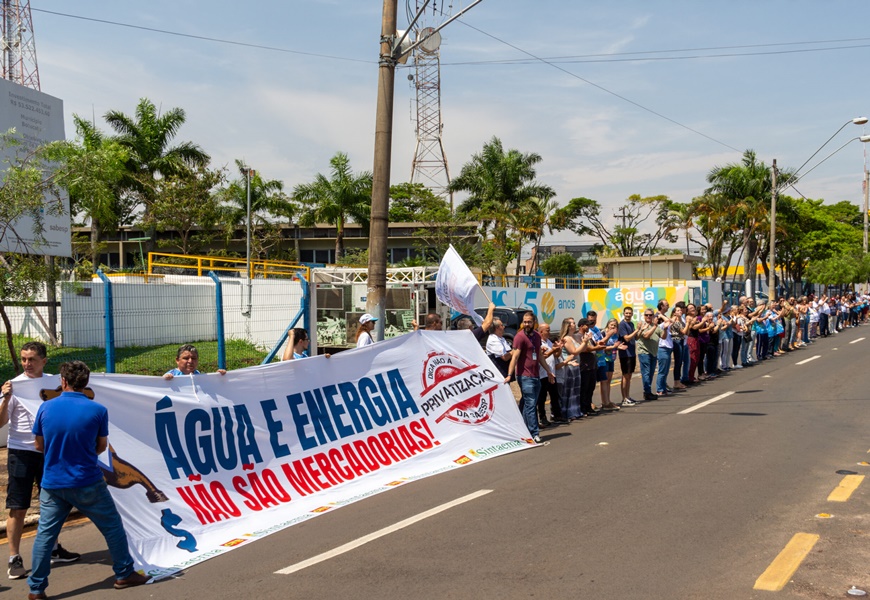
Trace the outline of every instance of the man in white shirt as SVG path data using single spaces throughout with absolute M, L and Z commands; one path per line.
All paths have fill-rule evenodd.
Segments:
M 46 346 L 40 342 L 27 342 L 21 347 L 20 358 L 24 373 L 3 384 L 0 405 L 0 427 L 9 422 L 8 449 L 8 478 L 6 506 L 9 512 L 7 520 L 7 536 L 10 555 L 7 572 L 10 579 L 21 579 L 28 573 L 19 552 L 26 513 L 30 507 L 34 484 L 40 487 L 43 470 L 43 454 L 36 450 L 33 432 L 34 417 L 13 394 L 13 382 L 41 378 L 47 361 Z M 67 551 L 58 544 L 52 554 L 52 563 L 73 562 L 80 558 L 79 554 Z

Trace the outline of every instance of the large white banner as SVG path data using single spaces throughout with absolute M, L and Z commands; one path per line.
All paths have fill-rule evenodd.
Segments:
M 439 332 L 420 331 L 370 346 L 336 354 L 248 368 L 227 373 L 177 377 L 169 381 L 158 377 L 92 374 L 89 387 L 97 401 L 109 408 L 109 450 L 101 458 L 105 476 L 125 524 L 134 558 L 152 576 L 163 577 L 315 516 L 418 479 L 535 445 L 526 429 L 513 395 L 469 331 Z M 59 376 L 14 383 L 14 393 L 35 413 L 40 403 L 57 395 Z
M 479 283 L 456 250 L 450 245 L 441 262 L 437 273 L 435 286 L 436 298 L 454 310 L 472 317 L 479 327 L 483 322 L 483 318 L 474 311 L 475 304 L 474 299 L 479 287 Z

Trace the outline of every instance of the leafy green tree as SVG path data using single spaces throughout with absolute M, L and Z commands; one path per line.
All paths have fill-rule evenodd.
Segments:
M 693 238 L 705 251 L 705 264 L 710 267 L 712 278 L 725 277 L 734 254 L 740 249 L 741 233 L 736 224 L 734 207 L 726 197 L 720 194 L 708 193 L 692 200 L 685 208 L 686 230 L 693 228 L 696 234 Z
M 582 197 L 574 198 L 565 206 L 555 212 L 552 218 L 554 228 L 571 230 L 579 236 L 595 236 L 605 248 L 609 248 L 617 256 L 641 256 L 655 253 L 660 243 L 665 242 L 673 243 L 677 241 L 676 232 L 683 226 L 679 211 L 675 210 L 676 204 L 664 195 L 645 197 L 635 194 L 628 198 L 622 209 L 621 220 L 613 227 L 607 226 L 601 214 L 601 206 L 594 200 Z
M 212 170 L 205 167 L 199 167 L 193 170 L 169 176 L 164 180 L 160 193 L 152 205 L 152 209 L 147 216 L 143 218 L 143 225 L 156 230 L 177 232 L 177 239 L 160 240 L 159 245 L 163 247 L 176 247 L 181 254 L 194 254 L 199 253 L 218 236 L 218 227 L 226 217 L 226 213 L 219 204 L 216 190 L 225 180 L 225 170 Z
M 705 194 L 719 194 L 730 206 L 735 229 L 741 233 L 745 274 L 755 273 L 755 265 L 763 255 L 769 230 L 769 217 L 773 185 L 770 168 L 762 161 L 758 161 L 756 154 L 753 150 L 745 150 L 741 163 L 731 163 L 711 169 L 707 176 L 707 180 L 710 185 Z M 783 189 L 795 178 L 790 171 L 781 171 L 777 178 L 777 190 Z M 766 261 L 762 261 L 766 272 L 768 268 Z
M 404 222 L 444 222 L 449 221 L 451 216 L 450 205 L 443 199 L 433 193 L 430 189 L 419 183 L 402 183 L 390 187 L 390 198 L 389 219 L 391 223 Z
M 173 108 L 161 114 L 152 101 L 146 98 L 141 98 L 132 117 L 119 111 L 108 111 L 104 118 L 117 135 L 114 139 L 128 151 L 127 170 L 123 183 L 127 193 L 132 195 L 144 208 L 146 218 L 159 194 L 162 179 L 186 172 L 191 168 L 206 166 L 211 158 L 199 146 L 190 142 L 182 142 L 174 146 L 170 145 L 187 118 L 182 108 Z M 152 250 L 154 245 L 154 230 L 150 229 L 149 234 L 148 251 Z
M 70 198 L 70 211 L 73 218 L 90 224 L 90 235 L 89 254 L 93 273 L 99 268 L 99 255 L 104 246 L 99 240 L 104 234 L 115 230 L 130 218 L 132 207 L 124 203 L 120 191 L 120 185 L 126 173 L 125 166 L 129 156 L 128 151 L 115 141 L 107 137 L 92 123 L 74 115 L 77 138 L 74 142 L 60 142 L 46 147 L 46 151 L 57 161 L 63 163 L 64 167 L 60 172 L 59 184 L 67 190 Z
M 283 191 L 283 182 L 274 179 L 270 180 L 264 178 L 255 170 L 251 176 L 250 188 L 251 202 L 251 246 L 253 255 L 263 258 L 281 256 L 281 245 L 283 238 L 279 222 L 286 217 L 291 222 L 296 210 L 296 205 Z M 224 189 L 219 191 L 216 196 L 221 200 L 224 211 L 225 231 L 228 241 L 240 226 L 247 226 L 247 178 L 248 166 L 238 158 L 235 162 L 240 176 L 235 179 Z
M 520 259 L 522 255 L 522 250 L 526 241 L 532 242 L 534 246 L 533 257 L 537 262 L 537 251 L 546 228 L 552 233 L 554 229 L 551 218 L 559 206 L 553 198 L 541 198 L 533 197 L 522 201 L 516 209 L 509 214 L 507 222 L 515 237 L 518 257 L 516 271 L 516 276 L 519 277 L 520 271 Z M 536 261 L 531 268 L 531 272 L 535 272 L 537 268 Z
M 800 283 L 806 274 L 809 266 L 815 264 L 814 276 L 824 276 L 819 282 L 824 283 L 835 274 L 842 271 L 838 265 L 843 257 L 854 263 L 861 262 L 862 240 L 860 225 L 861 216 L 858 207 L 846 201 L 829 206 L 818 200 L 779 196 L 777 203 L 777 233 L 776 256 L 777 266 L 785 271 L 787 278 L 796 283 Z M 830 273 L 822 275 L 819 269 L 828 269 Z M 830 283 L 846 283 L 844 280 Z
M 492 254 L 496 270 L 501 274 L 506 273 L 508 261 L 517 256 L 519 248 L 508 243 L 508 218 L 525 201 L 533 197 L 550 199 L 556 195 L 551 187 L 537 182 L 535 166 L 543 160 L 538 153 L 522 153 L 517 149 L 505 150 L 498 137 L 493 137 L 462 169 L 459 175 L 451 181 L 449 188 L 451 192 L 468 192 L 468 197 L 458 208 L 458 212 L 463 218 L 480 221 L 486 252 Z
M 13 330 L 6 309 L 8 302 L 30 302 L 47 281 L 53 281 L 56 274 L 37 253 L 46 241 L 44 233 L 44 216 L 63 214 L 64 210 L 60 180 L 64 175 L 63 164 L 55 165 L 57 144 L 45 145 L 32 149 L 25 147 L 15 135 L 14 129 L 0 135 L 0 143 L 6 155 L 5 168 L 0 176 L 0 242 L 5 247 L 20 251 L 0 253 L 0 318 L 5 326 L 7 347 L 17 374 L 20 370 L 13 341 Z
M 368 265 L 369 255 L 368 248 L 363 249 L 353 249 L 347 250 L 340 260 L 335 263 L 340 266 L 355 267 L 364 267 Z
M 577 260 L 571 254 L 565 253 L 558 253 L 551 255 L 541 263 L 541 268 L 547 276 L 562 276 L 580 274 L 584 271 Z
M 337 228 L 335 252 L 337 261 L 344 255 L 344 244 L 345 224 L 353 220 L 368 228 L 370 216 L 372 185 L 372 174 L 367 171 L 356 174 L 352 171 L 348 157 L 345 153 L 339 152 L 330 160 L 331 169 L 329 177 L 318 173 L 313 182 L 296 185 L 292 197 L 300 205 L 301 211 L 299 222 L 301 226 L 311 226 L 317 223 L 327 223 Z

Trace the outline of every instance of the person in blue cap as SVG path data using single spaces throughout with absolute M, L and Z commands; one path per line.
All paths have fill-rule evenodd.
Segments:
M 365 312 L 359 319 L 359 324 L 356 335 L 356 347 L 359 348 L 374 344 L 374 340 L 370 332 L 373 330 L 378 319 L 370 314 Z

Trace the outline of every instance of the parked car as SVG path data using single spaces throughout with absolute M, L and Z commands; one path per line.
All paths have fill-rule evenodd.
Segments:
M 514 337 L 521 325 L 523 315 L 530 309 L 524 308 L 519 308 L 497 307 L 494 311 L 494 318 L 502 321 L 505 326 L 504 338 L 511 344 Z M 471 318 L 467 315 L 459 315 L 451 320 L 450 329 L 455 330 L 457 322 L 463 318 Z M 482 308 L 475 308 L 475 312 L 484 318 L 488 309 L 484 307 Z

